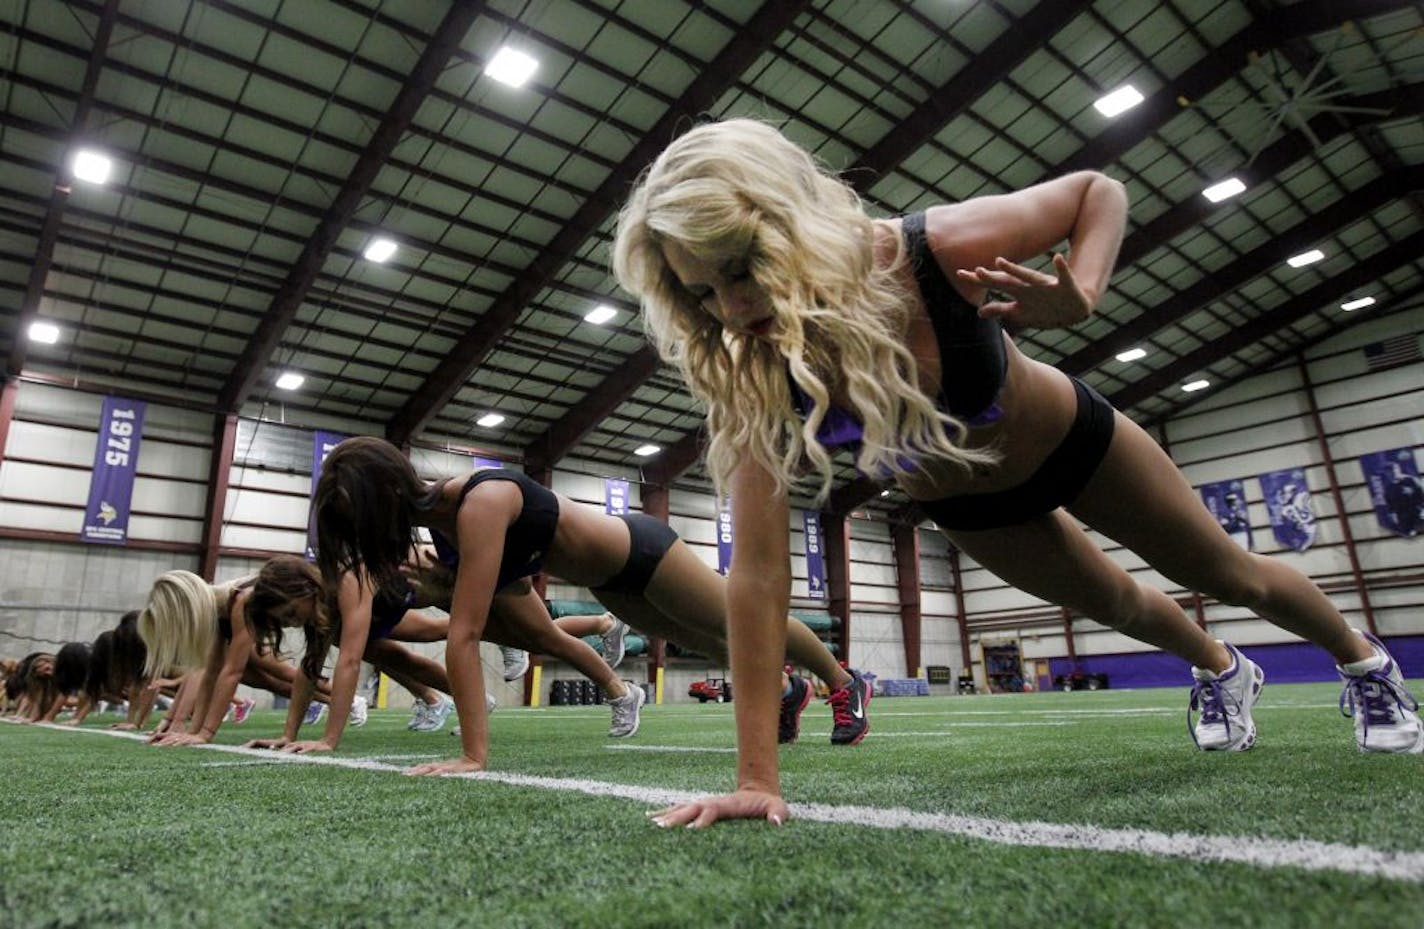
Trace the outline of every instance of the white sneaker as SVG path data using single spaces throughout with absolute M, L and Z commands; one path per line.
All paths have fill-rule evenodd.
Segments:
M 485 698 L 487 714 L 492 713 L 499 706 L 497 701 L 491 694 L 486 694 Z M 461 726 L 456 726 L 451 731 L 451 736 L 460 736 L 462 731 Z
M 359 728 L 363 726 L 367 723 L 369 710 L 368 703 L 365 697 L 360 695 L 355 695 L 352 701 L 349 716 L 349 721 L 352 726 Z
M 523 677 L 529 668 L 530 660 L 528 651 L 507 646 L 499 646 L 503 659 L 503 676 L 505 681 L 513 681 Z
M 409 730 L 418 731 L 422 731 L 427 721 L 429 706 L 423 699 L 416 698 L 412 707 L 412 716 L 406 727 Z
M 625 655 L 626 645 L 626 637 L 629 631 L 629 626 L 610 612 L 606 612 L 602 615 L 611 621 L 610 629 L 600 635 L 601 646 L 604 659 L 610 669 L 616 669 L 621 663 Z
M 640 722 L 640 710 L 646 699 L 643 689 L 635 684 L 626 684 L 627 692 L 623 697 L 607 700 L 612 710 L 612 719 L 609 736 L 613 738 L 629 738 L 637 732 Z
M 1418 714 L 1419 703 L 1406 688 L 1399 667 L 1381 641 L 1373 635 L 1355 630 L 1369 642 L 1375 652 L 1372 657 L 1336 667 L 1345 682 L 1340 701 L 1340 708 L 1344 715 L 1353 717 L 1357 744 L 1359 751 L 1415 754 L 1424 753 L 1424 726 Z
M 455 704 L 449 696 L 441 695 L 437 704 L 426 706 L 426 717 L 422 726 L 415 731 L 433 732 L 443 728 L 446 722 L 455 709 Z
M 1196 681 L 1191 692 L 1188 715 L 1189 729 L 1198 748 L 1208 751 L 1244 751 L 1255 745 L 1257 734 L 1250 712 L 1262 688 L 1265 677 L 1261 669 L 1232 645 L 1222 642 L 1232 657 L 1232 665 L 1220 675 L 1202 668 L 1192 667 L 1192 674 Z M 1198 710 L 1202 713 L 1194 727 L 1190 726 L 1192 713 Z

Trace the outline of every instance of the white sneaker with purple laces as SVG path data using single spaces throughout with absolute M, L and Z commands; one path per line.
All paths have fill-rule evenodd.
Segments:
M 1353 716 L 1357 745 L 1361 752 L 1424 754 L 1424 726 L 1418 714 L 1419 703 L 1405 687 L 1403 677 L 1398 665 L 1380 640 L 1371 634 L 1355 630 L 1369 642 L 1375 653 L 1372 657 L 1336 667 L 1344 681 L 1340 704 L 1342 715 Z
M 1220 674 L 1194 666 L 1191 671 L 1195 681 L 1191 694 L 1188 713 L 1189 730 L 1198 748 L 1207 751 L 1246 751 L 1256 743 L 1257 731 L 1250 712 L 1262 688 L 1265 677 L 1261 669 L 1232 645 L 1221 641 L 1232 657 L 1232 665 Z M 1192 726 L 1192 714 L 1199 710 L 1200 718 Z

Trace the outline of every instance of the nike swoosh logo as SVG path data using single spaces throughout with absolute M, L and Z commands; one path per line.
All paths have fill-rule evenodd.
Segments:
M 864 719 L 864 705 L 858 700 L 855 708 L 851 712 L 852 716 L 857 719 Z

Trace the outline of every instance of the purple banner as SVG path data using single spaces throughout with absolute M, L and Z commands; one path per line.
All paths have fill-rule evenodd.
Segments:
M 803 511 L 805 535 L 805 555 L 806 559 L 809 597 L 824 600 L 826 596 L 825 569 L 822 540 L 819 522 L 819 513 L 811 510 Z
M 89 542 L 122 545 L 126 543 L 132 495 L 146 406 L 145 402 L 106 395 L 103 401 L 87 507 L 80 537 Z
M 313 435 L 310 496 L 313 500 L 326 456 L 347 436 L 331 432 L 316 431 Z M 307 560 L 314 561 L 316 557 L 317 545 L 317 535 L 314 514 L 309 512 L 306 553 Z
M 1386 531 L 1408 538 L 1424 533 L 1424 490 L 1421 486 L 1412 448 L 1397 448 L 1368 454 L 1360 457 L 1360 464 L 1379 524 Z
M 1202 485 L 1199 489 L 1203 502 L 1222 528 L 1243 549 L 1252 550 L 1251 528 L 1246 503 L 1243 483 L 1238 479 Z
M 1299 468 L 1262 474 L 1258 477 L 1275 538 L 1281 545 L 1299 552 L 1308 548 L 1315 540 L 1317 525 L 1305 472 Z
M 727 574 L 731 564 L 733 541 L 733 526 L 729 499 L 719 506 L 717 517 L 717 536 L 718 572 L 723 575 Z
M 504 463 L 500 460 L 476 455 L 472 457 L 473 465 L 475 469 L 488 468 L 502 468 Z
M 605 511 L 611 515 L 622 515 L 628 512 L 629 481 L 625 480 L 608 478 L 605 482 Z

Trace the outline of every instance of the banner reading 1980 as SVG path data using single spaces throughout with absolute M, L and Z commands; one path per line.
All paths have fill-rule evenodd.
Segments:
M 108 395 L 103 401 L 89 497 L 80 537 L 86 541 L 122 545 L 126 542 L 132 495 L 146 403 Z
M 729 498 L 719 505 L 717 516 L 717 538 L 718 572 L 724 576 L 728 573 L 731 562 L 733 542 L 733 526 Z

